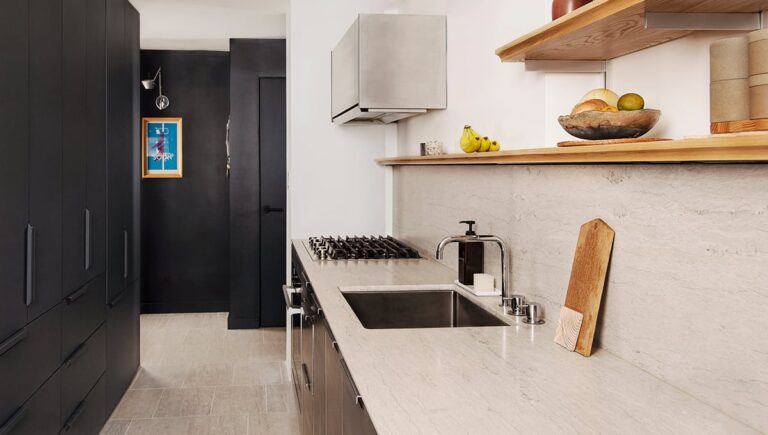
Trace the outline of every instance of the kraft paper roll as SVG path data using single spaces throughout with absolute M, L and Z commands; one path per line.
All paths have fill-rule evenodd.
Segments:
M 710 114 L 711 122 L 720 122 L 744 120 L 749 119 L 750 115 L 750 89 L 748 85 L 748 78 L 741 79 L 727 80 L 714 82 L 710 84 Z
M 753 32 L 748 35 L 749 43 L 748 52 L 749 76 L 768 73 L 768 29 L 765 29 Z
M 721 39 L 716 41 L 710 45 L 710 78 L 711 82 L 726 80 L 746 78 L 749 74 L 748 48 L 749 46 L 747 36 L 740 36 Z
M 750 119 L 756 120 L 757 119 L 763 119 L 768 118 L 768 85 L 762 85 L 749 88 L 750 102 Z

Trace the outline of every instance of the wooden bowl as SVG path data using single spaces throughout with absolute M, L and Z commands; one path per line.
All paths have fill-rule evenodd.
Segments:
M 562 116 L 558 118 L 560 125 L 571 135 L 582 139 L 593 140 L 636 138 L 645 134 L 655 126 L 661 115 L 660 110 L 650 109 L 613 112 L 588 111 L 573 115 Z

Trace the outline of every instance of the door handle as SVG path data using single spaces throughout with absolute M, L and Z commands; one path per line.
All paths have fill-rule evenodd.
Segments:
M 86 207 L 84 216 L 85 222 L 85 270 L 89 270 L 91 267 L 91 211 Z
M 124 246 L 123 252 L 124 256 L 124 260 L 123 263 L 124 269 L 123 278 L 127 280 L 128 274 L 128 233 L 125 229 L 123 232 L 124 238 L 123 236 Z
M 283 208 L 274 207 L 268 206 L 264 206 L 263 209 L 263 213 L 265 214 L 281 212 L 283 212 L 286 210 Z
M 24 298 L 26 306 L 30 306 L 33 302 L 34 290 L 35 243 L 35 229 L 31 224 L 27 224 L 26 231 L 26 259 L 25 282 L 25 296 Z
M 294 310 L 301 309 L 301 305 L 297 305 L 293 303 L 292 299 L 292 295 L 299 293 L 294 287 L 290 287 L 286 285 L 282 285 L 283 293 L 287 308 L 290 310 Z

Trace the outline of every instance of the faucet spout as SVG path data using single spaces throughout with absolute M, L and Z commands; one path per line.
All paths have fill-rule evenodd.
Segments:
M 499 247 L 501 254 L 501 295 L 502 301 L 501 306 L 506 309 L 512 307 L 512 296 L 508 285 L 509 279 L 509 269 L 508 265 L 509 253 L 507 246 L 501 238 L 493 235 L 460 235 L 456 236 L 450 236 L 446 237 L 440 241 L 437 247 L 435 256 L 437 260 L 442 259 L 444 250 L 447 245 L 451 243 L 462 242 L 476 242 L 481 243 L 490 242 L 494 243 Z
M 477 235 L 459 235 L 457 236 L 450 236 L 446 237 L 440 241 L 437 247 L 435 256 L 437 260 L 441 260 L 443 257 L 443 253 L 446 246 L 451 243 L 477 241 L 478 237 Z

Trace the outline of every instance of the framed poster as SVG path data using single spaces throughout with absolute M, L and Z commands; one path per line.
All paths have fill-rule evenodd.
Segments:
M 182 178 L 182 118 L 142 118 L 142 178 Z

